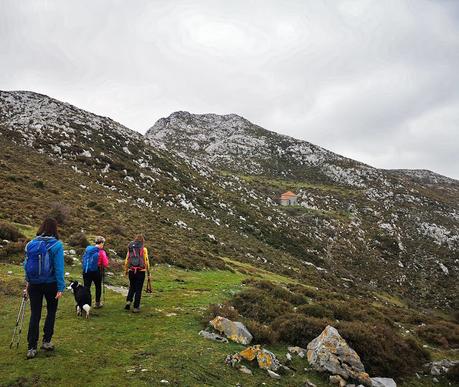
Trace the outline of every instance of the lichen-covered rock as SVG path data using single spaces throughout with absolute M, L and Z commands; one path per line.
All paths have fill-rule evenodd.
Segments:
M 252 341 L 253 337 L 246 327 L 240 322 L 234 322 L 226 318 L 219 316 L 210 321 L 211 326 L 215 329 L 221 333 L 225 334 L 227 338 L 238 343 L 246 345 Z
M 333 375 L 338 375 L 347 380 L 354 380 L 366 386 L 372 387 L 372 383 L 370 377 L 366 372 L 358 354 L 353 350 L 339 334 L 337 330 L 331 326 L 327 326 L 322 333 L 308 344 L 307 358 L 312 367 L 318 371 L 327 372 Z
M 246 360 L 253 361 L 256 357 L 259 368 L 276 371 L 280 368 L 280 363 L 272 352 L 262 348 L 260 345 L 256 345 L 247 348 L 239 353 L 240 356 Z

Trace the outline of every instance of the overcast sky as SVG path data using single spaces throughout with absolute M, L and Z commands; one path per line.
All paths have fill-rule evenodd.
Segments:
M 320 1 L 265 0 L 127 1 L 0 0 L 0 90 L 30 90 L 46 94 L 98 114 L 108 116 L 143 134 L 158 119 L 178 110 L 200 113 L 238 114 L 265 128 L 306 140 L 341 154 L 380 168 L 425 168 L 459 179 L 459 0 L 378 0 Z

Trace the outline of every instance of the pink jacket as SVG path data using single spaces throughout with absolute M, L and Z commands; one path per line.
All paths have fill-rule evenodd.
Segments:
M 107 268 L 109 263 L 108 258 L 105 251 L 102 249 L 99 250 L 98 266 L 101 267 Z

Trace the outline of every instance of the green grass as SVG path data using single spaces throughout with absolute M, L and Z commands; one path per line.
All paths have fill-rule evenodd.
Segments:
M 208 304 L 223 301 L 240 288 L 244 275 L 227 271 L 186 271 L 162 265 L 153 269 L 153 293 L 149 295 L 144 293 L 142 299 L 142 312 L 137 315 L 124 311 L 124 296 L 107 290 L 105 307 L 94 312 L 89 320 L 75 317 L 73 297 L 69 292 L 65 294 L 59 305 L 53 341 L 57 349 L 51 353 L 39 352 L 38 357 L 32 360 L 25 360 L 27 328 L 26 321 L 19 350 L 8 349 L 20 299 L 19 284 L 22 280 L 22 270 L 18 265 L 0 264 L 0 277 L 2 281 L 18 283 L 18 296 L 0 294 L 2 309 L 0 320 L 0 361 L 2 365 L 2 385 L 137 385 L 159 385 L 162 379 L 168 380 L 172 385 L 189 386 L 201 386 L 234 385 L 239 382 L 245 385 L 276 384 L 266 373 L 253 366 L 254 376 L 244 375 L 224 364 L 225 355 L 242 350 L 242 346 L 234 343 L 223 344 L 203 339 L 198 335 L 203 311 Z M 297 385 L 307 378 L 319 385 L 325 385 L 322 377 L 312 372 L 307 374 L 303 371 L 283 378 L 282 385 Z M 286 352 L 285 346 L 277 346 L 273 349 L 282 357 Z M 70 270 L 72 278 L 79 278 L 79 270 L 77 266 Z M 113 283 L 125 283 L 126 279 L 117 274 L 116 279 L 109 281 Z M 306 365 L 305 361 L 298 369 L 302 370 Z

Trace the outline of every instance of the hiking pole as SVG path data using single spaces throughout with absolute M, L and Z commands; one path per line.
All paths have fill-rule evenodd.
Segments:
M 148 274 L 147 283 L 146 290 L 145 288 L 146 293 L 152 293 L 152 289 L 150 276 L 150 272 L 151 271 L 147 270 L 147 276 Z
M 102 296 L 103 304 L 105 304 L 105 288 L 104 290 L 105 286 L 105 267 L 102 266 Z
M 15 326 L 13 332 L 13 334 L 10 345 L 10 349 L 12 348 L 15 343 L 18 350 L 21 335 L 22 331 L 25 313 L 26 307 L 26 305 L 28 298 L 26 290 L 24 290 L 23 293 L 20 306 L 19 309 Z

